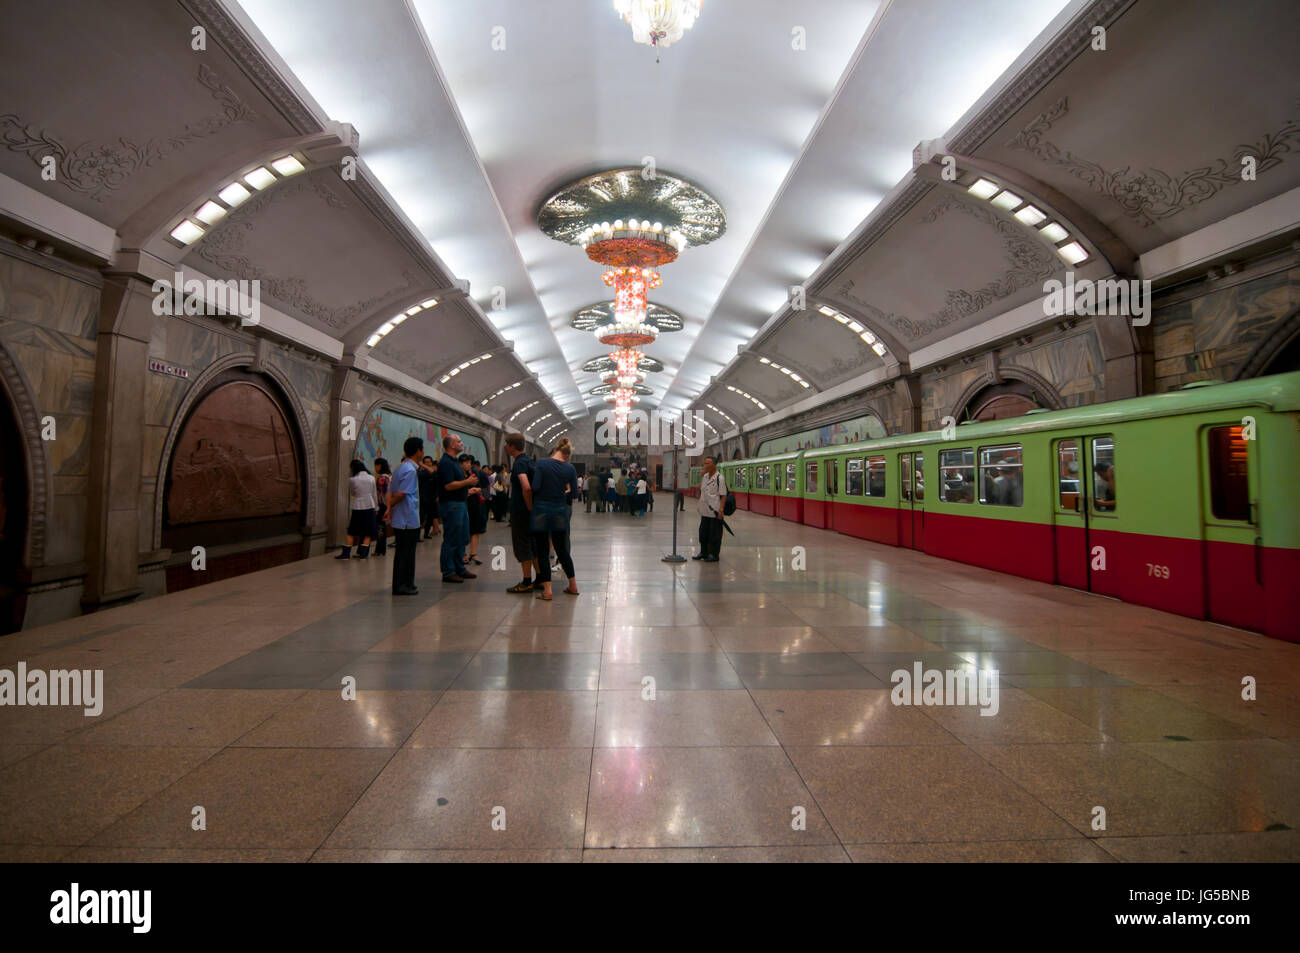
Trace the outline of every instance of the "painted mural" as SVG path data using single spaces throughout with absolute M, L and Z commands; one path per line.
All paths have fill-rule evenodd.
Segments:
M 802 431 L 765 441 L 760 445 L 756 456 L 761 456 L 856 442 L 886 436 L 886 431 L 880 420 L 873 415 L 869 414 L 814 429 Z
M 402 445 L 409 436 L 419 436 L 424 440 L 426 453 L 436 457 L 441 454 L 443 438 L 454 433 L 460 436 L 464 444 L 464 450 L 482 462 L 488 462 L 486 444 L 481 438 L 409 416 L 387 408 L 380 408 L 371 413 L 358 437 L 356 455 L 371 468 L 376 457 L 385 457 L 394 468 L 403 456 Z

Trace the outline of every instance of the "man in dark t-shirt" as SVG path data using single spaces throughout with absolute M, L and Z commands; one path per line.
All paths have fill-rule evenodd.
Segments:
M 522 580 L 506 591 L 514 593 L 526 593 L 534 590 L 533 573 L 536 557 L 534 539 L 530 526 L 532 462 L 524 450 L 525 442 L 522 433 L 511 433 L 506 438 L 506 451 L 511 460 L 510 479 L 509 512 L 513 551 L 522 568 Z
M 477 484 L 477 477 L 465 474 L 457 458 L 463 446 L 459 436 L 452 434 L 444 439 L 444 453 L 437 464 L 440 494 L 439 510 L 443 526 L 443 541 L 441 549 L 441 566 L 444 582 L 462 582 L 476 577 L 464 565 L 462 553 L 469 540 L 469 523 L 466 503 L 469 487 Z

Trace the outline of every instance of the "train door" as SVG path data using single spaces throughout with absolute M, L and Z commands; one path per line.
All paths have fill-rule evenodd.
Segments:
M 912 530 L 913 486 L 913 473 L 910 453 L 900 453 L 898 457 L 898 467 L 900 482 L 898 517 L 899 527 L 898 531 L 899 545 L 905 548 L 913 548 Z
M 838 489 L 838 459 L 830 458 L 826 462 L 826 499 L 825 504 L 826 514 L 825 527 L 830 530 L 835 530 L 835 520 L 836 500 Z
M 1246 438 L 1240 423 L 1205 427 L 1200 434 L 1204 589 L 1206 593 L 1208 617 L 1215 621 L 1256 631 L 1265 631 L 1267 602 L 1264 586 L 1259 518 L 1259 478 L 1258 441 Z
M 900 479 L 899 516 L 899 546 L 924 551 L 925 491 L 925 484 L 923 472 L 924 462 L 924 452 L 898 454 Z
M 1089 589 L 1089 556 L 1087 540 L 1088 520 L 1086 474 L 1080 449 L 1081 441 L 1078 437 L 1055 440 L 1052 446 L 1057 489 L 1053 495 L 1053 513 L 1055 564 L 1055 582 L 1060 585 L 1085 590 Z
M 912 493 L 913 498 L 912 515 L 912 549 L 924 551 L 925 519 L 925 502 L 924 453 L 917 452 L 913 454 L 912 465 L 914 475 Z

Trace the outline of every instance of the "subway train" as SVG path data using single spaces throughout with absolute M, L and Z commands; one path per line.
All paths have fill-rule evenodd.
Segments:
M 1231 383 L 1192 385 L 1180 391 L 987 422 L 963 422 L 948 432 L 923 432 L 719 464 L 739 508 L 1044 582 L 1085 590 L 1193 618 L 1206 619 L 1296 642 L 1300 636 L 1300 371 Z M 689 473 L 692 489 L 699 484 L 699 467 Z

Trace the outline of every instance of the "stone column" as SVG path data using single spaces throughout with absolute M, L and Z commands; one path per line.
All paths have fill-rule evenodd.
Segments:
M 82 601 L 85 608 L 92 609 L 139 595 L 140 501 L 144 431 L 144 410 L 149 342 L 154 322 L 152 282 L 136 274 L 107 275 L 102 290 L 98 333 L 87 503 L 86 559 L 88 570 Z
M 333 371 L 333 380 L 331 388 L 326 483 L 326 540 L 329 547 L 341 546 L 345 541 L 349 512 L 347 475 L 350 462 L 354 457 L 362 428 L 366 422 L 362 418 L 365 409 L 353 400 L 357 375 L 353 368 L 346 366 L 336 366 Z M 343 439 L 344 417 L 352 417 L 356 436 L 350 440 Z M 367 466 L 372 466 L 372 461 L 367 461 Z
M 1150 394 L 1154 386 L 1154 363 L 1152 326 L 1134 328 L 1131 319 L 1111 316 L 1093 316 L 1092 321 L 1105 362 L 1104 377 L 1104 400 L 1111 401 Z

